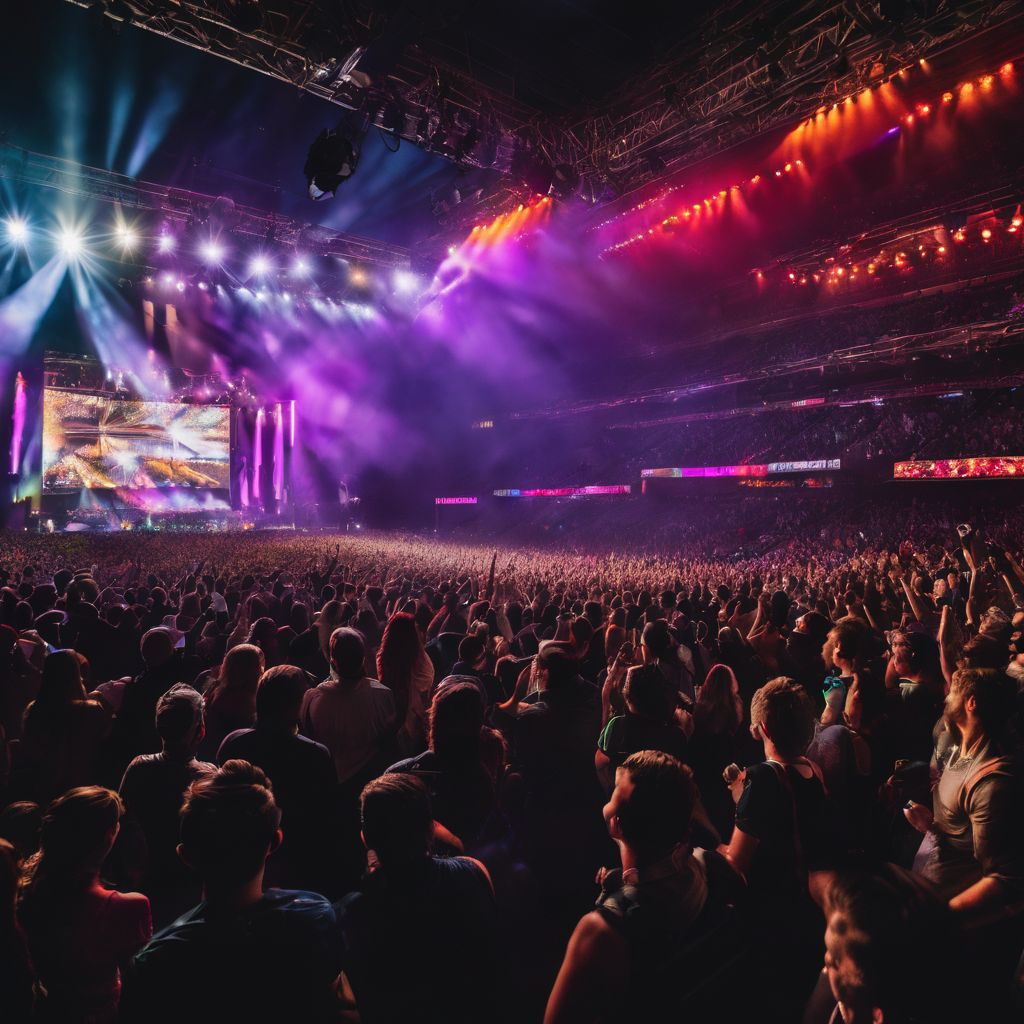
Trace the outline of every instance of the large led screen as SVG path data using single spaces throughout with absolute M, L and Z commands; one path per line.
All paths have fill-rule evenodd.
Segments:
M 55 492 L 91 489 L 179 487 L 228 489 L 229 485 L 230 409 L 226 407 L 123 399 L 74 391 L 45 389 L 43 407 L 43 492 Z

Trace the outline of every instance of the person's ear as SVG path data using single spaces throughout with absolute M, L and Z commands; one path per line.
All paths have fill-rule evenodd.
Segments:
M 972 694 L 972 695 L 968 697 L 963 706 L 965 711 L 973 715 L 977 713 L 977 703 L 976 696 Z
M 268 857 L 279 849 L 283 840 L 283 831 L 279 828 L 275 830 L 268 848 L 267 855 Z
M 759 725 L 755 723 L 751 723 L 749 727 L 750 734 L 754 740 L 759 742 L 763 740 L 762 732 Z
M 184 844 L 179 843 L 176 848 L 176 852 L 179 859 L 184 865 L 191 869 L 195 870 L 195 866 L 188 855 Z

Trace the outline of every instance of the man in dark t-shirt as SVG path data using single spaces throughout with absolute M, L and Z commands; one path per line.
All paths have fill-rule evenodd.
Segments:
M 338 904 L 338 920 L 344 939 L 344 973 L 353 990 L 362 1024 L 404 1024 L 409 1021 L 461 1024 L 502 1018 L 493 1005 L 498 963 L 495 948 L 497 917 L 489 876 L 483 864 L 469 857 L 443 858 L 432 856 L 433 812 L 425 784 L 412 774 L 390 773 L 368 784 L 361 797 L 362 831 L 373 867 L 359 888 Z M 396 962 L 395 951 L 406 948 L 411 954 Z
M 121 1006 L 121 1020 L 141 1024 L 222 1024 L 235 1020 L 325 1022 L 337 1020 L 339 1005 L 334 986 L 341 964 L 335 910 L 325 898 L 313 892 L 262 888 L 266 860 L 281 843 L 280 816 L 264 772 L 243 761 L 228 761 L 217 773 L 190 786 L 181 818 L 181 857 L 202 877 L 205 900 L 157 934 L 134 959 L 126 977 Z
M 269 877 L 288 878 L 294 883 L 315 888 L 323 884 L 330 847 L 325 820 L 330 818 L 337 782 L 334 760 L 326 747 L 300 734 L 298 730 L 302 698 L 309 688 L 307 674 L 295 666 L 283 665 L 266 670 L 260 679 L 256 699 L 256 727 L 233 731 L 222 742 L 217 755 L 220 765 L 234 759 L 245 760 L 262 769 L 270 779 L 276 802 L 282 813 L 282 826 L 288 840 L 268 867 Z
M 614 780 L 614 771 L 633 753 L 643 750 L 656 750 L 671 755 L 682 763 L 686 762 L 687 743 L 685 735 L 673 719 L 673 709 L 664 684 L 664 678 L 657 665 L 642 665 L 629 668 L 623 690 L 628 713 L 610 719 L 599 737 L 595 765 L 606 790 L 610 793 Z
M 156 711 L 156 727 L 163 747 L 159 753 L 138 755 L 127 767 L 119 789 L 126 811 L 118 846 L 134 883 L 150 898 L 153 918 L 158 927 L 192 905 L 200 896 L 199 881 L 181 862 L 176 853 L 179 836 L 179 812 L 186 792 L 194 780 L 212 775 L 217 770 L 214 765 L 196 760 L 194 755 L 204 735 L 203 704 L 201 695 L 191 686 L 176 683 L 158 700 Z

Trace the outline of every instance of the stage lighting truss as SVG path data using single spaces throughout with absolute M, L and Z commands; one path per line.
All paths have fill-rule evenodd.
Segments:
M 182 261 L 213 265 L 240 253 L 254 254 L 266 248 L 271 263 L 278 267 L 298 252 L 305 274 L 312 275 L 317 257 L 334 257 L 363 265 L 391 269 L 410 266 L 413 254 L 406 248 L 346 234 L 232 203 L 230 240 L 208 231 L 192 244 L 186 238 L 191 225 L 212 223 L 211 216 L 226 207 L 223 197 L 216 197 L 141 181 L 47 155 L 35 153 L 0 143 L 0 178 L 81 200 L 83 207 L 97 203 L 113 205 L 115 213 L 97 235 L 109 237 L 109 247 L 96 246 L 92 237 L 88 247 L 120 261 L 130 257 L 132 262 L 161 271 Z M 0 239 L 9 246 L 31 244 L 40 225 L 32 223 L 32 233 L 20 213 L 0 210 L 6 219 L 0 226 Z M 70 237 L 66 245 L 77 248 Z M 50 225 L 58 233 L 61 225 Z
M 503 92 L 484 86 L 465 71 L 426 52 L 426 46 L 409 45 L 382 81 L 372 81 L 360 72 L 361 50 L 379 38 L 388 22 L 374 11 L 313 0 L 208 0 L 124 0 L 104 7 L 108 16 L 124 21 L 126 9 L 137 26 L 271 76 L 364 115 L 368 125 L 469 166 L 509 172 L 518 148 L 542 154 L 549 194 L 575 189 L 596 203 L 606 203 L 645 182 L 680 169 L 756 135 L 811 115 L 827 96 L 846 95 L 870 85 L 877 75 L 911 66 L 983 28 L 993 34 L 1021 14 L 1016 0 L 979 0 L 963 5 L 919 5 L 896 27 L 869 5 L 835 0 L 812 8 L 779 0 L 721 6 L 695 21 L 692 31 L 654 68 L 620 90 L 612 102 L 582 113 L 574 122 L 554 121 Z M 464 211 L 467 224 L 489 212 L 478 207 Z M 500 182 L 491 191 L 502 200 L 516 200 Z M 81 7 L 94 6 L 94 0 L 67 0 Z

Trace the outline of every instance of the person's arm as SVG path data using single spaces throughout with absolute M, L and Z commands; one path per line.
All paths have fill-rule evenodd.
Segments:
M 908 582 L 905 575 L 900 574 L 900 581 L 905 595 L 910 605 L 913 614 L 916 620 L 920 623 L 925 623 L 926 620 L 924 608 L 915 592 Z
M 1013 780 L 997 772 L 972 786 L 967 799 L 967 811 L 970 817 L 974 856 L 982 871 L 983 877 L 950 900 L 950 908 L 976 918 L 990 919 L 1001 914 L 1009 903 L 1018 902 L 1024 892 L 1024 843 L 1019 824 L 1019 786 Z
M 580 920 L 569 941 L 565 956 L 549 998 L 543 1024 L 589 1024 L 607 1018 L 609 1009 L 615 1006 L 628 980 L 628 957 L 623 941 L 597 911 L 591 911 Z
M 966 605 L 966 619 L 968 624 L 972 626 L 977 626 L 980 618 L 977 605 L 976 590 L 977 590 L 978 568 L 972 563 L 969 590 Z
M 724 845 L 718 849 L 727 859 L 733 867 L 737 871 L 746 879 L 753 862 L 760 839 L 744 832 L 737 826 L 733 830 L 732 836 L 728 845 Z
M 948 604 L 942 608 L 937 638 L 940 652 L 940 665 L 946 686 L 951 685 L 953 673 L 957 670 L 957 648 L 952 610 Z

